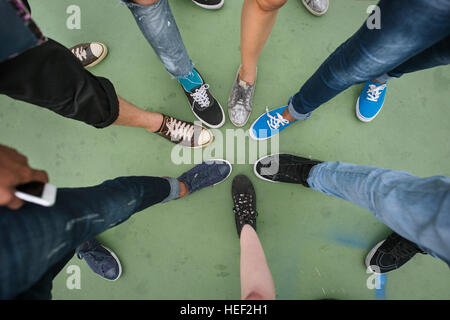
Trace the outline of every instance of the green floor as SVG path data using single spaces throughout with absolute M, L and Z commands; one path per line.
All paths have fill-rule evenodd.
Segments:
M 55 279 L 53 293 L 55 299 L 240 299 L 239 264 L 239 242 L 235 230 L 230 191 L 233 175 L 246 173 L 254 183 L 258 198 L 259 217 L 258 230 L 274 280 L 278 299 L 450 299 L 450 270 L 444 262 L 425 255 L 418 255 L 400 270 L 386 276 L 384 285 L 378 290 L 367 289 L 366 282 L 369 277 L 363 262 L 369 249 L 391 232 L 367 211 L 347 202 L 332 198 L 306 188 L 262 182 L 254 176 L 251 165 L 234 165 L 232 177 L 223 183 L 181 200 L 153 207 L 140 213 L 121 225 L 100 235 L 99 239 L 120 256 L 124 272 L 117 282 L 107 282 L 92 273 L 85 263 L 75 258 L 68 263 L 81 267 L 81 290 L 66 289 L 66 269 Z M 400 80 L 391 81 L 386 104 L 378 118 L 369 125 L 356 120 L 354 106 L 362 86 L 354 86 L 317 110 L 311 119 L 281 133 L 279 150 L 326 160 L 336 160 L 409 171 L 419 176 L 450 175 L 450 91 L 450 68 L 442 67 L 405 76 Z M 116 176 L 131 175 L 177 176 L 191 166 L 173 164 L 170 160 L 172 145 L 165 140 L 138 129 L 115 126 L 100 130 L 58 116 L 46 110 L 0 96 L 0 143 L 15 147 L 29 157 L 32 166 L 48 170 L 52 182 L 60 187 L 90 186 Z M 74 0 L 31 0 L 34 17 L 47 35 L 67 46 L 87 41 L 102 41 L 108 45 L 110 52 L 106 60 L 91 70 L 94 74 L 107 77 L 114 83 L 119 94 L 142 108 L 168 113 L 185 120 L 194 120 L 184 95 L 176 81 L 171 79 L 141 34 L 131 14 L 115 0 L 76 0 L 81 9 L 81 30 L 68 30 L 66 9 Z M 277 23 L 260 59 L 257 87 L 250 123 L 262 113 L 266 106 L 283 105 L 329 54 L 361 25 L 366 16 L 366 7 L 374 1 L 331 1 L 330 11 L 319 19 L 306 11 L 299 0 L 291 0 L 280 12 Z M 220 11 L 212 12 L 197 7 L 189 0 L 171 0 L 172 9 L 191 57 L 211 85 L 212 91 L 225 107 L 240 58 L 239 48 L 240 12 L 242 1 L 228 0 Z M 228 119 L 223 129 L 233 129 Z

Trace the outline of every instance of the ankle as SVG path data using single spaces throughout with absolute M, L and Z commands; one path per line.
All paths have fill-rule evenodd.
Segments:
M 385 81 L 380 81 L 377 79 L 372 79 L 372 82 L 375 82 L 380 84 L 384 84 L 387 82 Z
M 241 80 L 246 82 L 246 83 L 250 85 L 254 85 L 256 78 L 256 67 L 253 71 L 249 71 L 241 67 L 240 72 L 239 70 L 238 81 L 240 81 Z
M 180 181 L 178 181 L 180 186 L 180 189 L 178 197 L 181 198 L 189 194 L 188 188 L 187 188 L 186 184 Z
M 283 113 L 283 115 L 282 115 L 284 119 L 288 120 L 289 122 L 293 122 L 297 120 L 297 119 L 292 116 L 289 111 L 289 108 L 286 108 Z
M 147 129 L 147 130 L 153 133 L 155 133 L 159 132 L 163 124 L 164 117 L 162 114 L 158 113 L 152 113 L 150 117 L 149 125 Z

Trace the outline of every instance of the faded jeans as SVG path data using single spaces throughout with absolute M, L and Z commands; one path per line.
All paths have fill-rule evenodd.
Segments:
M 157 55 L 164 65 L 167 71 L 175 78 L 184 77 L 191 73 L 193 69 L 193 63 L 188 55 L 174 18 L 169 5 L 168 0 L 160 0 L 154 4 L 146 6 L 134 3 L 130 0 L 119 0 L 129 8 L 143 34 Z
M 58 189 L 57 199 L 55 205 L 49 208 L 27 203 L 16 212 L 5 207 L 0 207 L 0 299 L 24 298 L 29 299 L 50 299 L 51 281 L 73 255 L 74 249 L 84 242 L 93 238 L 99 234 L 125 221 L 135 213 L 155 204 L 176 199 L 179 193 L 179 185 L 177 180 L 173 178 L 145 177 L 122 177 L 113 180 L 109 180 L 97 186 L 84 188 Z M 33 292 L 28 294 L 30 287 Z
M 407 172 L 336 162 L 324 162 L 313 167 L 307 181 L 310 187 L 315 190 L 351 202 L 372 212 L 375 217 L 401 236 L 415 243 L 424 251 L 445 261 L 450 267 L 450 177 L 439 176 L 420 178 Z
M 298 120 L 306 120 L 315 109 L 351 86 L 360 83 L 376 78 L 399 77 L 403 74 L 450 63 L 450 0 L 381 0 L 378 5 L 381 11 L 381 29 L 368 29 L 366 23 L 349 39 L 339 47 L 326 60 L 312 76 L 289 101 L 289 113 Z

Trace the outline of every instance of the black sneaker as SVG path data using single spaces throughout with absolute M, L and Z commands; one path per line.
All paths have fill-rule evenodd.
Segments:
M 219 9 L 223 6 L 224 2 L 224 0 L 192 0 L 194 3 L 201 7 L 206 9 L 213 10 Z
M 235 215 L 235 221 L 238 235 L 240 238 L 241 231 L 245 224 L 249 224 L 256 232 L 256 218 L 258 214 L 256 210 L 256 196 L 254 188 L 250 180 L 246 176 L 242 175 L 237 175 L 234 179 L 232 183 L 232 197 L 234 204 L 233 211 Z
M 194 114 L 197 118 L 199 120 L 208 126 L 212 128 L 218 128 L 222 126 L 225 121 L 225 117 L 224 112 L 220 104 L 212 95 L 209 91 L 209 84 L 205 83 L 204 79 L 200 74 L 197 69 L 194 68 L 192 73 L 196 73 L 196 77 L 198 75 L 201 80 L 201 84 L 190 91 L 186 91 L 182 85 L 181 85 L 189 101 L 189 103 Z
M 91 42 L 87 43 L 83 43 L 70 48 L 69 50 L 73 53 L 76 58 L 82 63 L 83 67 L 87 68 L 92 67 L 96 65 L 102 61 L 106 56 L 108 52 L 106 45 L 100 42 Z
M 271 182 L 280 182 L 301 184 L 308 188 L 309 186 L 307 182 L 311 168 L 315 165 L 321 163 L 321 161 L 308 159 L 293 155 L 287 154 L 274 154 L 262 158 L 257 161 L 254 166 L 254 173 L 261 179 Z
M 419 248 L 416 244 L 406 239 L 395 233 L 393 233 L 375 246 L 368 254 L 365 261 L 367 267 L 373 272 L 377 274 L 383 274 L 398 269 L 412 258 L 417 253 L 427 254 Z

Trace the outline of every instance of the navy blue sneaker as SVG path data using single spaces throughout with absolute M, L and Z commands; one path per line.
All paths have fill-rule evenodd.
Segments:
M 290 122 L 282 116 L 283 112 L 288 106 L 286 105 L 269 111 L 266 107 L 266 113 L 264 113 L 254 122 L 249 130 L 249 136 L 255 140 L 264 140 L 268 139 L 277 134 L 282 130 L 286 128 L 293 123 L 298 121 Z
M 356 106 L 356 114 L 359 120 L 365 122 L 369 122 L 373 120 L 380 112 L 385 100 L 386 91 L 386 87 L 387 83 L 382 84 L 372 81 L 367 81 L 357 101 Z
M 117 256 L 109 249 L 100 244 L 96 239 L 93 239 L 84 243 L 77 248 L 76 253 L 78 258 L 86 261 L 86 262 L 92 270 L 103 278 L 109 281 L 116 281 L 120 277 L 122 270 L 120 262 Z
M 185 183 L 187 187 L 190 194 L 201 189 L 209 186 L 213 186 L 225 180 L 231 174 L 232 168 L 231 164 L 228 161 L 219 159 L 213 159 L 204 162 L 194 167 L 177 178 L 180 182 Z

